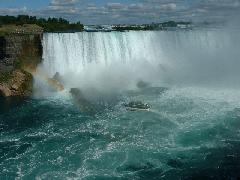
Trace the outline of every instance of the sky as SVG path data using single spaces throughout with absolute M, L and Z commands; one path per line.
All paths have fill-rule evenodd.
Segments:
M 138 24 L 168 21 L 168 20 L 200 22 L 206 21 L 211 22 L 218 21 L 224 21 L 234 17 L 234 16 L 240 12 L 240 0 L 0 0 L 0 15 L 13 15 L 24 14 L 33 15 L 39 17 L 62 17 L 72 22 L 79 21 L 85 24 Z

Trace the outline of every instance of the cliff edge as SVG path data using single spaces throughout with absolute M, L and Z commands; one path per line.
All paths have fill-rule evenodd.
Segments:
M 42 28 L 35 25 L 26 25 L 20 26 L 10 25 L 0 26 L 0 96 L 8 97 L 9 96 L 27 96 L 31 95 L 33 83 L 33 78 L 31 72 L 35 71 L 42 58 L 42 48 L 41 41 L 43 32 Z

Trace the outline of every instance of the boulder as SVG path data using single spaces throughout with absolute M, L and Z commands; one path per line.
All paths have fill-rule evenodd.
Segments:
M 62 78 L 60 74 L 61 73 L 56 72 L 54 76 L 51 78 L 46 78 L 48 84 L 56 90 L 59 91 L 63 91 L 64 89 L 64 85 L 62 83 Z
M 95 107 L 85 96 L 82 91 L 78 88 L 71 88 L 70 92 L 75 102 L 82 112 L 84 112 L 92 115 L 96 113 L 96 111 Z
M 47 80 L 48 84 L 56 90 L 59 91 L 63 91 L 64 90 L 64 86 L 57 80 L 53 78 L 48 78 Z
M 54 79 L 59 82 L 62 82 L 63 80 L 63 79 L 59 72 L 56 72 L 53 77 L 52 79 Z
M 8 86 L 7 84 L 3 83 L 4 84 L 0 84 L 0 95 L 6 97 L 12 96 L 11 95 L 11 91 Z
M 21 70 L 14 70 L 6 77 L 2 79 L 2 81 L 0 84 L 0 95 L 5 97 L 14 96 L 28 96 L 31 94 L 32 90 L 32 83 L 33 79 L 31 74 L 25 71 Z
M 140 80 L 139 82 L 138 80 L 137 87 L 140 89 L 146 88 L 150 86 L 150 84 L 144 81 Z

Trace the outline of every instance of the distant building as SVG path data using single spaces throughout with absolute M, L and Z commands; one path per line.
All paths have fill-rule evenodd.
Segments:
M 111 25 L 85 25 L 84 27 L 84 31 L 89 32 L 106 32 L 113 31 L 113 29 Z

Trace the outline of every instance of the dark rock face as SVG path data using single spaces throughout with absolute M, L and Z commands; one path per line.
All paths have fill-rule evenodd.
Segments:
M 4 37 L 0 37 L 0 61 L 7 57 L 6 52 L 6 45 L 7 43 L 5 38 Z
M 42 34 L 10 34 L 0 37 L 0 96 L 26 96 L 30 91 L 32 84 L 32 75 L 28 72 L 35 72 L 37 65 L 41 62 L 42 56 L 42 46 L 41 42 Z M 17 86 L 21 87 L 19 90 Z
M 3 72 L 10 71 L 16 68 L 26 68 L 35 69 L 37 65 L 37 64 L 41 62 L 42 50 L 41 39 L 41 35 L 37 34 L 36 35 L 20 34 L 10 34 L 12 35 L 7 35 L 3 37 L 0 37 L 0 73 Z

